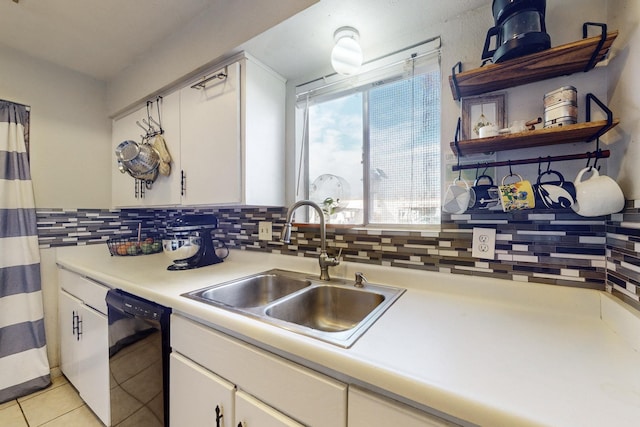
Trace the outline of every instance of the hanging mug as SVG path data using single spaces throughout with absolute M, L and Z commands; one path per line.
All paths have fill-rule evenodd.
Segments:
M 599 175 L 598 169 L 592 168 L 584 168 L 578 174 L 574 182 L 576 193 L 576 203 L 573 204 L 572 209 L 579 215 L 589 217 L 607 215 L 618 212 L 624 208 L 625 202 L 624 194 L 614 179 L 604 175 Z M 583 181 L 582 176 L 589 171 L 592 173 L 591 177 Z
M 443 211 L 453 214 L 462 214 L 468 209 L 471 198 L 471 192 L 468 184 L 463 178 L 456 178 L 446 191 L 443 203 Z
M 548 208 L 557 209 L 570 209 L 575 202 L 576 196 L 576 189 L 573 183 L 565 181 L 562 174 L 553 170 L 548 170 L 538 175 L 537 183 L 533 186 L 535 194 L 535 202 L 536 206 L 540 207 L 544 206 Z M 543 177 L 550 174 L 557 176 L 558 180 L 542 182 Z
M 498 186 L 494 184 L 492 177 L 487 175 L 479 175 L 474 182 L 471 190 L 475 196 L 473 203 L 470 207 L 472 209 L 489 209 L 500 204 L 500 200 Z M 481 183 L 483 181 L 486 183 Z
M 514 210 L 531 209 L 535 208 L 535 201 L 533 189 L 531 183 L 527 180 L 523 180 L 521 176 L 517 174 L 509 174 L 502 179 L 502 185 L 499 186 L 500 198 L 501 205 L 504 212 L 509 212 Z M 519 177 L 519 181 L 513 183 L 505 184 L 506 179 L 512 176 Z

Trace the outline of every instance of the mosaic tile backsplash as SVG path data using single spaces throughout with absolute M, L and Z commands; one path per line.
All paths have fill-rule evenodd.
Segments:
M 480 211 L 443 217 L 441 231 L 403 231 L 348 229 L 328 226 L 327 234 L 329 253 L 335 255 L 341 248 L 343 260 L 348 261 L 459 274 L 476 275 L 565 286 L 607 290 L 639 310 L 640 272 L 640 201 L 630 202 L 624 212 L 610 217 L 585 218 L 568 211 L 533 210 L 510 213 Z M 38 209 L 39 242 L 41 248 L 103 243 L 110 238 L 136 236 L 139 225 L 144 233 L 165 234 L 168 221 L 184 213 L 215 213 L 220 221 L 214 236 L 231 248 L 279 253 L 287 255 L 317 257 L 321 241 L 316 227 L 301 227 L 294 231 L 291 244 L 283 245 L 277 238 L 284 223 L 286 207 L 247 207 L 229 208 L 205 207 L 190 209 L 59 210 L 55 209 Z M 473 227 L 496 228 L 496 256 L 494 260 L 484 260 L 471 257 L 471 239 Z M 274 240 L 260 241 L 258 236 L 258 221 L 273 222 Z

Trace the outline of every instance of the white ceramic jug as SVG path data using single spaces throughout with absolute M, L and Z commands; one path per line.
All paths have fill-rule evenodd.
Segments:
M 618 185 L 616 181 L 605 175 L 600 175 L 596 168 L 584 168 L 578 173 L 574 183 L 576 191 L 576 203 L 572 204 L 572 209 L 579 215 L 589 217 L 607 215 L 618 212 L 624 208 L 625 202 L 624 194 Z M 583 181 L 582 178 L 587 171 L 592 171 L 591 177 Z

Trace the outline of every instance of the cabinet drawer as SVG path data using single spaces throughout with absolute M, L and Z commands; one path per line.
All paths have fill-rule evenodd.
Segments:
M 250 426 L 271 427 L 304 427 L 304 425 L 298 423 L 273 408 L 266 405 L 252 396 L 239 390 L 236 395 L 237 400 L 236 407 L 236 419 L 238 427 Z
M 171 344 L 174 349 L 234 384 L 243 390 L 294 419 L 307 425 L 334 427 L 346 426 L 347 386 L 331 378 L 252 346 L 177 315 L 172 315 L 171 326 Z
M 433 415 L 423 412 L 399 402 L 391 400 L 379 395 L 359 389 L 353 386 L 349 387 L 349 408 L 348 423 L 349 427 L 392 426 L 415 427 L 454 427 L 455 425 Z
M 83 301 L 83 303 L 106 315 L 107 314 L 106 297 L 109 288 L 96 282 L 90 280 L 77 274 L 61 268 L 58 268 L 58 275 L 59 287 L 75 297 Z

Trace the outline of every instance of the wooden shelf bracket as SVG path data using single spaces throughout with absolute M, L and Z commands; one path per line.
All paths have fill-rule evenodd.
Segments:
M 597 26 L 601 28 L 600 40 L 595 48 L 589 61 L 583 72 L 587 72 L 594 68 L 598 60 L 599 54 L 606 41 L 607 37 L 607 25 L 604 23 L 587 22 L 583 24 L 583 39 L 586 39 L 588 36 L 588 26 Z

